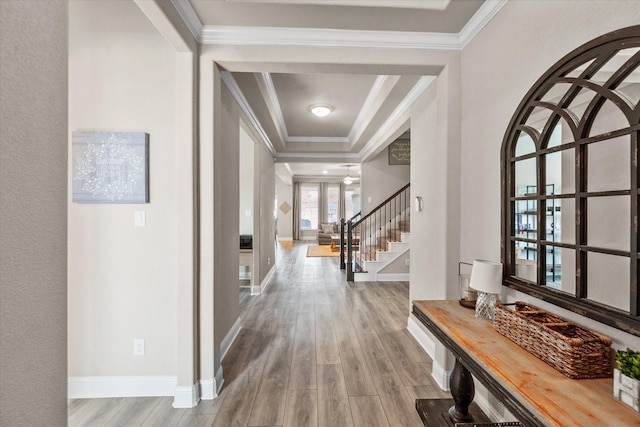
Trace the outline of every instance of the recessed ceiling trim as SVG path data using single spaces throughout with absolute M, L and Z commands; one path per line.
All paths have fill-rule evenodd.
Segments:
M 458 34 L 461 41 L 461 48 L 464 48 L 499 11 L 507 2 L 509 0 L 485 0 L 485 2 L 472 17 Z
M 293 137 L 288 137 L 285 142 L 299 142 L 320 143 L 349 143 L 350 139 L 347 137 L 330 137 L 308 136 L 297 136 Z
M 258 120 L 248 102 L 244 96 L 233 76 L 229 71 L 221 71 L 221 78 L 222 80 L 230 91 L 243 112 L 258 135 L 258 136 L 269 149 L 275 157 L 277 153 L 271 141 L 266 132 Z
M 313 160 L 322 159 L 328 159 L 348 161 L 360 161 L 360 157 L 359 153 L 348 153 L 326 152 L 315 152 L 311 153 L 307 152 L 287 152 L 285 153 L 277 153 L 275 157 L 277 161 L 289 161 L 292 159 L 315 159 Z
M 276 124 L 279 133 L 285 142 L 289 142 L 289 136 L 284 117 L 273 81 L 269 72 L 263 72 L 259 74 L 261 75 L 266 92 L 266 100 L 270 109 L 276 117 Z
M 392 76 L 382 75 L 377 77 L 353 125 L 348 137 L 349 142 L 353 143 L 359 139 L 366 129 L 367 126 L 371 121 L 393 88 L 400 79 L 400 76 Z
M 406 8 L 416 9 L 439 10 L 445 10 L 448 6 L 451 0 L 225 0 L 230 3 L 271 3 L 288 4 L 311 5 L 355 6 L 368 7 Z
M 422 76 L 416 84 L 393 112 L 389 116 L 372 137 L 367 145 L 360 151 L 360 158 L 364 160 L 379 148 L 384 145 L 399 123 L 404 122 L 408 119 L 411 107 L 416 100 L 429 86 L 436 78 L 435 76 Z
M 270 73 L 262 72 L 260 75 L 265 88 L 266 96 L 269 108 L 276 117 L 276 124 L 279 133 L 285 142 L 312 142 L 329 143 L 333 142 L 342 143 L 353 143 L 360 137 L 388 95 L 400 78 L 399 76 L 378 76 L 375 81 L 347 137 L 327 137 L 305 136 L 290 136 L 288 132 L 276 90 L 271 77 Z
M 466 46 L 491 19 L 509 0 L 487 0 L 459 33 L 435 33 L 331 30 L 289 28 L 234 27 L 214 26 L 204 26 L 198 17 L 189 0 L 170 0 L 198 42 L 202 44 L 216 44 L 298 46 L 368 47 L 374 47 L 459 50 Z M 261 40 L 260 36 L 269 35 L 268 39 Z
M 215 45 L 258 46 L 279 46 L 368 48 L 418 49 L 455 50 L 462 49 L 459 35 L 455 33 L 438 33 L 416 32 L 346 30 L 303 28 L 219 26 L 212 26 L 208 25 L 203 27 L 201 43 Z
M 201 43 L 202 38 L 201 38 L 203 30 L 203 25 L 201 22 L 189 0 L 170 0 L 181 17 L 191 32 L 198 43 Z

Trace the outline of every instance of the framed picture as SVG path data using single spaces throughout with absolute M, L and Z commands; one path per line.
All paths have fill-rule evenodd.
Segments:
M 410 165 L 410 140 L 406 139 L 398 139 L 390 144 L 388 148 L 388 165 Z
M 123 203 L 140 204 L 149 202 L 149 134 L 140 132 L 73 131 L 72 136 L 72 188 L 73 202 L 82 203 Z

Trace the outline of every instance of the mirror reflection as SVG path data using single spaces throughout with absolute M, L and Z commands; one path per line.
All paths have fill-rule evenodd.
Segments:
M 546 253 L 546 286 L 561 291 L 571 294 L 575 294 L 575 250 L 570 248 L 562 248 L 554 246 L 547 246 Z
M 588 270 L 587 289 L 589 299 L 601 303 L 629 312 L 630 306 L 630 287 L 629 276 L 630 260 L 626 257 L 590 252 L 587 257 L 587 266 Z
M 537 282 L 537 245 L 533 243 L 523 242 L 515 242 L 516 263 L 515 276 L 522 279 L 535 283 Z
M 587 146 L 588 158 L 588 177 L 587 188 L 589 192 L 621 190 L 628 190 L 630 187 L 630 169 L 628 166 L 630 162 L 631 142 L 631 137 L 627 135 L 616 138 L 593 143 Z
M 627 196 L 611 196 L 609 197 L 592 197 L 588 199 L 587 210 L 587 233 L 588 245 L 602 248 L 629 251 L 630 247 L 630 198 Z
M 569 149 L 555 152 L 545 155 L 546 175 L 545 179 L 546 185 L 546 195 L 563 194 L 570 194 L 575 193 L 575 149 Z

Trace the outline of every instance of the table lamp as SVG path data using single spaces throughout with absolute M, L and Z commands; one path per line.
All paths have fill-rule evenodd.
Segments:
M 493 320 L 494 314 L 494 307 L 496 300 L 495 294 L 500 293 L 502 282 L 502 264 L 490 261 L 476 259 L 473 263 L 470 282 L 469 286 L 478 292 L 475 315 L 478 317 Z

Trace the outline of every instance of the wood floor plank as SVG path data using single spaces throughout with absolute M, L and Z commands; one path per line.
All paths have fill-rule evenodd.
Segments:
M 238 377 L 223 390 L 225 397 L 220 409 L 216 415 L 213 425 L 215 427 L 243 427 L 247 425 L 250 414 L 256 395 L 260 381 L 259 377 L 243 375 Z
M 317 387 L 316 374 L 316 348 L 315 317 L 313 305 L 307 310 L 299 311 L 296 326 L 292 358 L 289 382 L 289 389 L 314 389 Z
M 107 423 L 119 409 L 124 402 L 124 398 L 99 398 L 97 399 L 78 399 L 70 409 L 69 413 L 68 422 L 70 427 L 81 427 L 99 425 L 106 425 Z
M 317 390 L 289 390 L 287 394 L 287 400 L 283 426 L 286 427 L 318 427 L 318 403 Z
M 351 396 L 349 400 L 353 417 L 354 425 L 356 426 L 379 427 L 384 427 L 389 426 L 388 421 L 383 409 L 382 405 L 378 396 Z
M 431 364 L 426 365 L 418 363 L 407 353 L 404 347 L 402 339 L 403 331 L 390 332 L 380 337 L 380 341 L 405 386 L 432 385 L 431 375 Z
M 272 378 L 264 377 L 262 379 L 256 395 L 260 397 L 255 399 L 248 422 L 247 426 L 265 426 L 282 425 L 283 423 L 287 392 L 288 376 L 277 376 Z
M 333 364 L 335 365 L 318 365 L 318 414 L 319 426 L 324 427 L 346 427 L 354 425 L 351 413 L 347 390 L 342 371 L 341 365 Z
M 146 419 L 142 422 L 141 427 L 173 426 L 177 426 L 184 415 L 189 415 L 194 410 L 200 406 L 200 405 L 190 409 L 186 409 L 172 408 L 174 397 L 162 397 L 158 399 L 158 403 Z
M 316 358 L 318 364 L 337 364 L 341 363 L 340 355 L 335 334 L 332 317 L 329 304 L 315 304 L 315 311 L 316 346 Z
M 333 306 L 332 311 L 334 320 L 335 330 L 337 340 L 347 389 L 349 396 L 357 396 L 372 395 L 376 394 L 376 389 L 362 349 L 358 340 L 347 312 L 338 306 Z
M 422 423 L 414 407 L 414 403 L 409 396 L 402 382 L 391 361 L 385 351 L 377 335 L 370 334 L 361 336 L 361 343 L 367 350 L 365 354 L 370 369 L 382 404 L 390 424 L 407 427 L 412 426 L 419 427 L 423 427 Z
M 139 426 L 147 419 L 155 407 L 158 403 L 159 399 L 155 397 L 137 397 L 135 398 L 125 399 L 115 414 L 109 420 L 105 425 L 107 427 L 132 426 Z
M 211 427 L 215 420 L 216 414 L 185 414 L 177 425 L 177 427 Z M 156 424 L 156 426 L 164 426 L 164 424 Z

